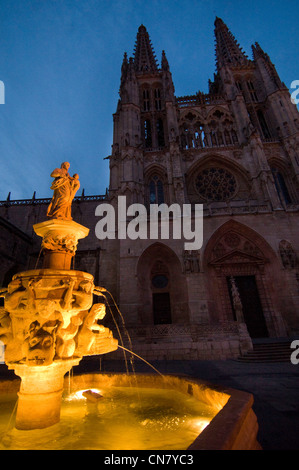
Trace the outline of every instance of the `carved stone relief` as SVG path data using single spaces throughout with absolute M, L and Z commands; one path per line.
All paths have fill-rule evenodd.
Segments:
M 285 240 L 281 240 L 279 244 L 279 251 L 282 263 L 285 269 L 293 269 L 297 267 L 298 265 L 298 259 L 296 253 L 293 248 L 291 243 Z
M 93 283 L 93 277 L 86 273 L 70 272 L 69 277 L 52 270 L 45 270 L 42 272 L 30 271 L 16 275 L 8 287 L 0 292 L 0 296 L 5 299 L 5 306 L 0 313 L 0 339 L 6 346 L 5 357 L 7 363 L 23 363 L 34 366 L 51 364 L 54 360 L 75 357 L 81 357 L 88 353 L 96 338 L 103 336 L 103 340 L 107 338 L 105 353 L 116 348 L 111 346 L 113 342 L 112 334 L 109 330 L 98 324 L 98 320 L 102 320 L 105 315 L 105 304 L 99 303 L 93 304 L 93 294 L 100 295 Z

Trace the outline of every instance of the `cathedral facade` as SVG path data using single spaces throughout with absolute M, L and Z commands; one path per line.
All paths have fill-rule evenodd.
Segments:
M 147 359 L 223 359 L 237 357 L 252 348 L 252 341 L 258 338 L 290 337 L 299 334 L 299 190 L 299 113 L 270 58 L 256 42 L 252 47 L 252 59 L 248 58 L 224 22 L 216 17 L 215 26 L 216 52 L 216 70 L 213 81 L 209 81 L 209 92 L 180 97 L 176 96 L 169 64 L 164 50 L 159 67 L 147 30 L 143 25 L 139 26 L 133 57 L 123 56 L 118 106 L 113 116 L 114 130 L 110 166 L 109 192 L 103 196 L 77 196 L 73 205 L 73 220 L 90 228 L 90 235 L 80 242 L 73 268 L 93 273 L 97 285 L 103 286 L 113 294 L 130 335 L 134 352 Z M 99 204 L 110 203 L 117 211 L 118 196 L 126 196 L 127 206 L 137 202 L 148 208 L 154 204 L 203 205 L 203 245 L 199 250 L 185 250 L 185 239 L 173 238 L 121 238 L 116 225 L 114 236 L 100 241 L 95 234 L 96 209 Z M 32 225 L 45 220 L 48 200 L 37 199 L 33 196 L 32 200 L 14 201 L 8 200 L 0 202 L 1 248 L 0 284 L 7 285 L 14 273 L 40 265 L 40 240 L 33 234 Z

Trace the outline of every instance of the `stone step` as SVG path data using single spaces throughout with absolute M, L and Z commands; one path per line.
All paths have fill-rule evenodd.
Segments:
M 291 347 L 292 339 L 280 340 L 272 340 L 265 340 L 265 342 L 253 342 L 253 350 L 248 351 L 247 353 L 239 357 L 237 361 L 244 362 L 290 362 L 290 358 L 293 351 Z

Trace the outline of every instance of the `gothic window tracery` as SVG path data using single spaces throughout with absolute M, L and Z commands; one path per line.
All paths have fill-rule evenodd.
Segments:
M 150 93 L 149 89 L 144 89 L 143 92 L 143 111 L 149 111 L 150 109 Z
M 271 169 L 274 180 L 275 186 L 278 194 L 281 201 L 282 202 L 286 204 L 291 204 L 292 202 L 288 188 L 284 177 L 281 171 L 276 167 L 272 167 Z
M 164 190 L 163 183 L 159 177 L 158 175 L 154 175 L 151 179 L 149 183 L 149 203 L 152 204 L 160 204 L 164 203 Z
M 226 146 L 227 145 L 231 145 L 232 143 L 231 137 L 229 132 L 227 129 L 224 132 L 224 136 Z
M 155 109 L 158 111 L 162 109 L 161 94 L 160 88 L 155 88 L 154 92 L 155 102 Z
M 209 168 L 206 168 L 199 172 L 197 176 L 195 181 L 196 189 L 201 198 L 208 202 L 220 202 L 229 200 L 233 198 L 236 193 L 237 189 L 237 183 L 234 175 L 227 170 L 223 168 L 217 167 L 213 167 Z
M 147 148 L 151 148 L 152 146 L 152 138 L 151 125 L 151 121 L 148 119 L 147 118 L 144 122 L 144 131 L 145 147 Z
M 263 110 L 258 110 L 257 113 L 257 115 L 260 126 L 262 132 L 262 136 L 266 139 L 270 139 L 271 137 L 271 135 L 264 115 L 262 111 Z
M 164 132 L 163 120 L 160 118 L 158 118 L 156 123 L 157 137 L 157 141 L 158 147 L 164 147 L 165 143 Z
M 142 88 L 140 98 L 143 115 L 142 122 L 144 147 L 148 151 L 159 149 L 165 146 L 165 132 L 163 108 L 164 108 L 163 97 L 163 92 L 160 83 L 145 83 Z
M 145 148 L 150 150 L 155 149 L 159 149 L 164 148 L 165 144 L 164 123 L 162 118 L 157 118 L 156 120 L 146 119 L 144 121 L 144 138 Z
M 258 98 L 257 95 L 253 82 L 250 80 L 247 81 L 247 87 L 249 92 L 250 98 L 251 96 L 252 101 L 257 102 L 258 102 Z
M 183 149 L 214 147 L 233 145 L 238 144 L 238 137 L 231 117 L 218 109 L 204 122 L 200 121 L 191 113 L 187 114 L 180 127 L 180 142 Z
M 242 94 L 246 102 L 252 102 L 256 103 L 259 102 L 255 80 L 252 76 L 236 76 L 235 78 L 235 82 L 238 89 Z

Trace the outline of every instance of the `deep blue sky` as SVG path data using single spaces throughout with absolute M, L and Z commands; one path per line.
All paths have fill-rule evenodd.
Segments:
M 163 48 L 168 58 L 177 96 L 208 91 L 208 78 L 213 79 L 215 68 L 214 35 L 214 22 L 216 14 L 224 20 L 251 59 L 251 45 L 257 40 L 274 62 L 283 81 L 290 87 L 292 81 L 299 78 L 299 45 L 298 36 L 299 0 L 279 1 L 203 0 L 0 0 L 0 79 L 5 83 L 5 104 L 0 106 L 0 200 L 6 199 L 9 190 L 13 199 L 31 198 L 34 190 L 38 197 L 50 197 L 51 171 L 63 161 L 70 161 L 70 173 L 79 173 L 81 184 L 80 195 L 83 186 L 87 195 L 103 194 L 109 183 L 108 161 L 102 159 L 110 154 L 112 141 L 112 114 L 116 111 L 122 59 L 125 51 L 132 56 L 138 28 L 142 23 L 146 26 L 159 62 Z

